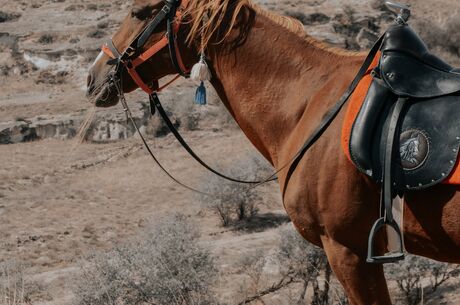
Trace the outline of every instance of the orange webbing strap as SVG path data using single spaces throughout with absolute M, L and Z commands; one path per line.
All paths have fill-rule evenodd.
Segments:
M 160 92 L 167 87 L 180 78 L 180 74 L 178 74 L 173 78 L 167 82 L 162 86 L 155 90 L 151 89 L 142 79 L 135 69 L 133 68 L 127 68 L 128 72 L 132 78 L 140 88 L 150 95 L 151 94 L 155 92 Z
M 145 83 L 137 72 L 135 68 L 131 67 L 127 67 L 127 70 L 130 75 L 135 83 L 144 91 L 149 95 L 155 92 L 154 90 L 153 90 Z
M 139 57 L 135 58 L 132 62 L 133 67 L 135 68 L 137 67 L 152 57 L 162 49 L 166 47 L 168 44 L 168 40 L 166 36 L 163 36 L 162 39 L 157 42 L 146 51 L 142 53 Z
M 191 69 L 186 68 L 182 60 L 182 56 L 181 56 L 177 42 L 177 40 L 174 40 L 176 56 L 179 67 L 183 73 L 187 73 L 190 72 Z

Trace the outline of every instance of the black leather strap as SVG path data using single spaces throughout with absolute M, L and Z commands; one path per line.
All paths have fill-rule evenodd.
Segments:
M 393 184 L 393 165 L 394 167 L 393 157 L 395 154 L 395 148 L 396 135 L 400 121 L 401 121 L 401 115 L 408 100 L 408 98 L 403 97 L 399 97 L 392 111 L 389 125 L 386 143 L 385 147 L 385 151 L 383 171 L 383 184 L 381 194 L 381 198 L 382 208 L 384 208 L 384 215 L 385 223 L 393 223 L 392 205 L 393 199 L 395 194 Z
M 352 94 L 372 63 L 383 41 L 385 34 L 379 38 L 370 51 L 354 80 L 336 104 L 328 111 L 319 125 L 305 142 L 296 155 L 288 170 L 283 188 L 284 192 L 286 191 L 290 178 L 294 172 L 304 155 L 310 148 L 320 137 L 333 121 Z
M 230 181 L 239 183 L 248 184 L 259 184 L 263 182 L 267 182 L 276 180 L 278 178 L 274 177 L 270 179 L 259 181 L 250 181 L 233 178 L 219 172 L 208 165 L 200 158 L 196 154 L 186 142 L 175 127 L 169 118 L 160 101 L 157 94 L 153 93 L 150 97 L 150 103 L 154 105 L 160 115 L 170 130 L 186 151 L 200 164 L 208 170 L 220 177 Z
M 169 15 L 174 4 L 174 3 L 170 2 L 166 2 L 166 3 L 161 10 L 154 18 L 142 33 L 139 37 L 137 41 L 137 49 L 139 49 L 144 46 L 147 41 L 150 37 L 158 25 Z

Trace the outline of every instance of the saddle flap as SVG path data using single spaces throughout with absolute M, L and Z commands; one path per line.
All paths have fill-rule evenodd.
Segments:
M 382 56 L 380 64 L 381 76 L 387 85 L 396 95 L 417 98 L 432 98 L 452 94 L 460 91 L 460 73 L 448 72 L 438 69 L 417 59 L 414 57 L 401 52 L 391 51 L 385 51 Z
M 452 171 L 456 163 L 460 142 L 460 126 L 456 122 L 460 114 L 460 95 L 451 95 L 425 100 L 410 100 L 406 110 L 402 115 L 401 125 L 397 131 L 396 149 L 393 161 L 396 163 L 395 178 L 396 189 L 402 190 L 407 189 L 422 189 L 439 183 L 445 180 Z M 387 117 L 383 126 L 384 134 L 387 129 L 389 117 Z M 379 152 L 386 147 L 386 143 L 381 139 Z M 383 156 L 381 153 L 379 168 L 383 163 Z

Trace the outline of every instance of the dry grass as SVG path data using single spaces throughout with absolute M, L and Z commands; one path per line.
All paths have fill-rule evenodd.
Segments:
M 37 283 L 31 280 L 24 273 L 24 265 L 15 260 L 11 260 L 0 264 L 0 305 L 22 305 L 31 304 L 32 295 L 39 294 L 41 289 Z

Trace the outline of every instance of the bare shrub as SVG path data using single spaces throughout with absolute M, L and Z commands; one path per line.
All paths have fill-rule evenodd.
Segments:
M 54 42 L 55 41 L 55 37 L 53 35 L 49 34 L 44 34 L 40 36 L 38 40 L 38 43 L 43 44 L 50 44 Z
M 251 257 L 245 258 L 242 262 L 242 269 L 251 281 L 247 288 L 249 292 L 245 298 L 246 299 L 238 304 L 246 304 L 261 298 L 269 294 L 278 292 L 287 287 L 292 285 L 288 292 L 288 305 L 296 304 L 300 305 L 307 304 L 307 291 L 310 286 L 312 293 L 308 304 L 314 305 L 343 304 L 347 304 L 344 294 L 337 281 L 333 278 L 333 274 L 323 250 L 310 244 L 305 240 L 291 227 L 280 231 L 279 237 L 280 241 L 279 245 L 275 252 L 271 257 L 262 255 L 258 253 Z M 264 276 L 264 268 L 268 262 L 277 266 L 277 274 L 274 281 L 274 275 L 269 277 L 272 282 L 268 284 L 261 280 Z
M 330 304 L 329 294 L 332 271 L 330 267 L 325 254 L 323 250 L 310 244 L 304 239 L 294 229 L 290 228 L 280 232 L 280 244 L 278 253 L 278 257 L 280 264 L 284 269 L 283 274 L 290 274 L 298 281 L 302 284 L 302 288 L 300 289 L 297 304 L 304 304 L 306 296 L 307 289 L 310 283 L 313 289 L 313 294 L 311 302 L 312 305 L 325 305 Z M 322 285 L 320 285 L 320 276 L 324 277 Z
M 416 256 L 410 255 L 400 264 L 390 265 L 387 270 L 387 277 L 390 279 L 395 281 L 400 292 L 397 300 L 408 305 L 419 305 L 422 298 L 422 290 L 424 301 L 429 300 L 435 297 L 435 293 L 439 291 L 441 286 L 445 285 L 449 279 L 460 275 L 460 268 L 456 266 L 438 262 Z
M 202 188 L 208 193 L 216 194 L 216 196 L 201 196 L 197 199 L 215 212 L 224 227 L 232 224 L 236 226 L 239 222 L 246 221 L 251 221 L 257 214 L 259 210 L 259 206 L 262 202 L 262 197 L 258 189 L 252 188 L 246 184 L 235 183 L 230 181 L 225 180 L 209 172 L 202 180 Z M 235 162 L 221 170 L 221 171 L 230 176 L 245 180 L 254 180 L 262 177 L 266 177 L 269 173 L 269 167 L 266 162 L 260 156 L 252 155 Z
M 96 254 L 89 258 L 88 264 L 82 267 L 82 273 L 77 282 L 75 293 L 76 297 L 76 304 L 82 305 L 123 304 L 145 304 L 200 305 L 215 304 L 209 287 L 215 278 L 217 273 L 213 260 L 208 251 L 201 247 L 198 242 L 199 236 L 195 227 L 183 215 L 176 215 L 160 222 L 154 227 L 150 234 L 138 241 L 115 249 L 107 253 Z

